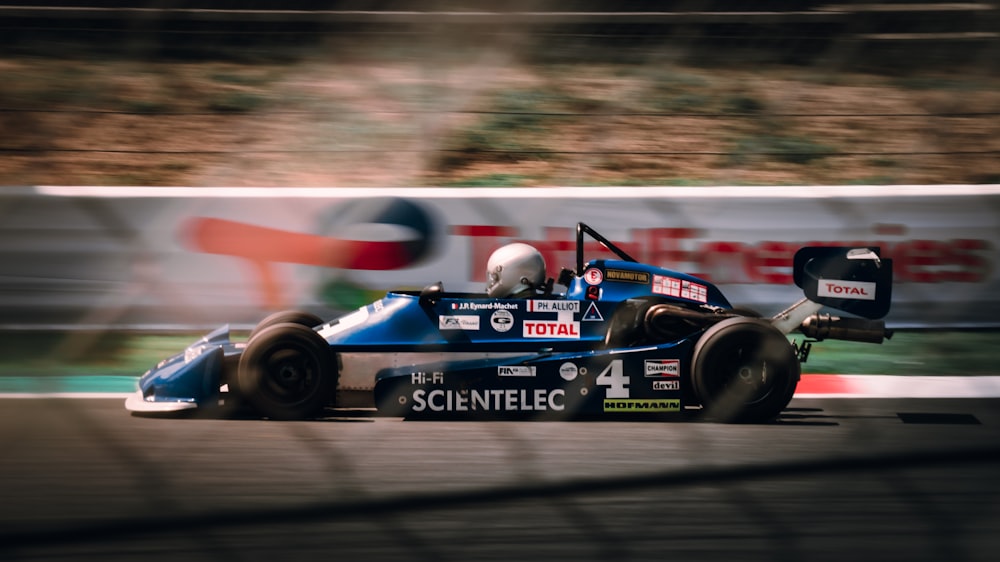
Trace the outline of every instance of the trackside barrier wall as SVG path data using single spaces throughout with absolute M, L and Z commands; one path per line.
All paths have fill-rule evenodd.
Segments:
M 485 263 L 492 249 L 514 240 L 532 243 L 544 253 L 551 277 L 574 263 L 574 226 L 583 220 L 640 260 L 698 275 L 717 283 L 732 302 L 770 315 L 803 296 L 791 281 L 792 253 L 803 244 L 878 245 L 895 263 L 894 303 L 886 322 L 893 327 L 985 327 L 1000 325 L 1000 273 L 996 270 L 1000 240 L 1000 186 L 946 186 L 900 186 L 473 189 L 18 187 L 0 190 L 0 328 L 76 327 L 199 328 L 228 323 L 248 327 L 273 310 L 297 307 L 328 314 L 350 310 L 394 288 L 418 288 L 440 280 L 449 291 L 483 291 Z

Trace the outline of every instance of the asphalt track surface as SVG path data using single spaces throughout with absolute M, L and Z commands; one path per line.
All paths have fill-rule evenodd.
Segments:
M 695 422 L 422 422 L 356 417 L 280 423 L 261 420 L 134 417 L 123 410 L 121 399 L 0 399 L 0 560 L 851 560 L 995 560 L 1000 543 L 1000 399 L 795 399 L 777 424 L 725 425 Z

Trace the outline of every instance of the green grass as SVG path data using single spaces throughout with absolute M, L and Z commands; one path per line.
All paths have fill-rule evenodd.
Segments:
M 959 78 L 940 76 L 929 76 L 922 75 L 918 76 L 903 77 L 892 80 L 895 85 L 903 89 L 919 91 L 954 91 L 963 92 L 983 90 L 988 89 L 990 86 L 983 81 L 972 78 Z
M 138 99 L 136 100 L 129 99 L 121 101 L 120 106 L 123 111 L 142 114 L 151 115 L 163 113 L 167 113 L 171 111 L 171 105 L 163 101 Z
M 831 148 L 807 138 L 776 135 L 757 135 L 740 139 L 736 143 L 728 158 L 730 165 L 739 165 L 747 163 L 750 159 L 755 157 L 766 158 L 785 163 L 804 165 L 816 160 L 823 159 L 835 151 Z
M 709 112 L 714 100 L 711 96 L 697 93 L 683 93 L 674 95 L 664 96 L 660 98 L 653 104 L 656 109 L 663 111 L 682 113 L 688 112 L 692 113 Z
M 503 174 L 497 173 L 492 174 L 470 177 L 443 183 L 443 187 L 521 187 L 529 184 L 532 178 L 519 174 Z
M 266 86 L 273 82 L 275 78 L 270 72 L 259 72 L 250 67 L 250 71 L 222 71 L 213 73 L 208 77 L 214 81 L 223 84 L 258 87 Z
M 212 111 L 220 113 L 248 113 L 260 109 L 266 102 L 266 97 L 257 94 L 245 92 L 228 92 L 217 96 L 209 102 L 208 107 Z
M 870 344 L 833 340 L 815 343 L 807 362 L 803 366 L 803 372 L 810 373 L 918 375 L 1000 375 L 1000 369 L 997 365 L 995 348 L 1000 341 L 1000 332 L 989 331 L 949 332 L 899 332 L 882 344 Z M 803 340 L 801 336 L 792 339 Z
M 197 333 L 175 333 L 167 334 L 114 332 L 104 333 L 75 332 L 70 333 L 24 332 L 3 334 L 3 350 L 0 356 L 0 376 L 35 376 L 102 375 L 138 376 L 161 360 L 179 352 L 205 334 Z M 995 348 L 1000 339 L 1000 331 L 968 331 L 964 332 L 902 332 L 880 345 L 831 340 L 815 343 L 807 362 L 803 366 L 803 373 L 917 375 L 1000 375 L 996 360 Z M 248 335 L 243 332 L 234 332 L 233 339 L 241 342 Z M 792 336 L 794 340 L 802 341 L 802 336 Z
M 174 334 L 73 332 L 69 333 L 49 332 L 16 332 L 4 334 L 3 351 L 0 355 L 0 375 L 55 375 L 140 375 L 162 359 L 182 351 L 186 346 L 200 338 L 203 334 Z
M 756 114 L 761 112 L 765 107 L 764 103 L 755 98 L 744 95 L 735 95 L 726 98 L 724 102 L 724 110 L 726 113 L 747 114 Z
M 591 102 L 585 99 L 538 89 L 512 89 L 497 92 L 486 106 L 489 112 L 483 114 L 482 118 L 464 130 L 458 131 L 448 143 L 448 153 L 438 161 L 437 170 L 444 172 L 456 170 L 479 160 L 508 159 L 506 152 L 523 153 L 547 152 L 539 141 L 544 138 L 549 125 L 559 120 L 558 114 L 572 111 Z

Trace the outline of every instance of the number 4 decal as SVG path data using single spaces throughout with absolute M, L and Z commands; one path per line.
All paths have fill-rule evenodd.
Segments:
M 630 382 L 630 378 L 624 374 L 623 364 L 622 360 L 618 359 L 611 362 L 607 368 L 596 378 L 596 383 L 604 386 L 608 386 L 606 393 L 606 398 L 629 398 L 629 391 L 628 386 Z

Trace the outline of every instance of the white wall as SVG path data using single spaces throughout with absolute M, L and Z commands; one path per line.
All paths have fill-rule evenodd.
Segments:
M 372 300 L 389 288 L 420 287 L 440 279 L 450 291 L 482 291 L 486 257 L 495 247 L 512 240 L 533 242 L 545 253 L 552 277 L 574 263 L 574 227 L 581 220 L 628 249 L 639 260 L 706 277 L 717 283 L 732 302 L 772 313 L 802 296 L 790 279 L 791 256 L 800 245 L 820 243 L 880 245 L 895 262 L 894 305 L 886 322 L 897 327 L 1000 325 L 1000 274 L 996 271 L 1000 233 L 1000 186 L 865 186 L 779 187 L 472 189 L 319 189 L 22 187 L 0 190 L 0 327 L 51 325 L 92 326 L 249 325 L 274 309 L 301 307 L 329 314 Z

